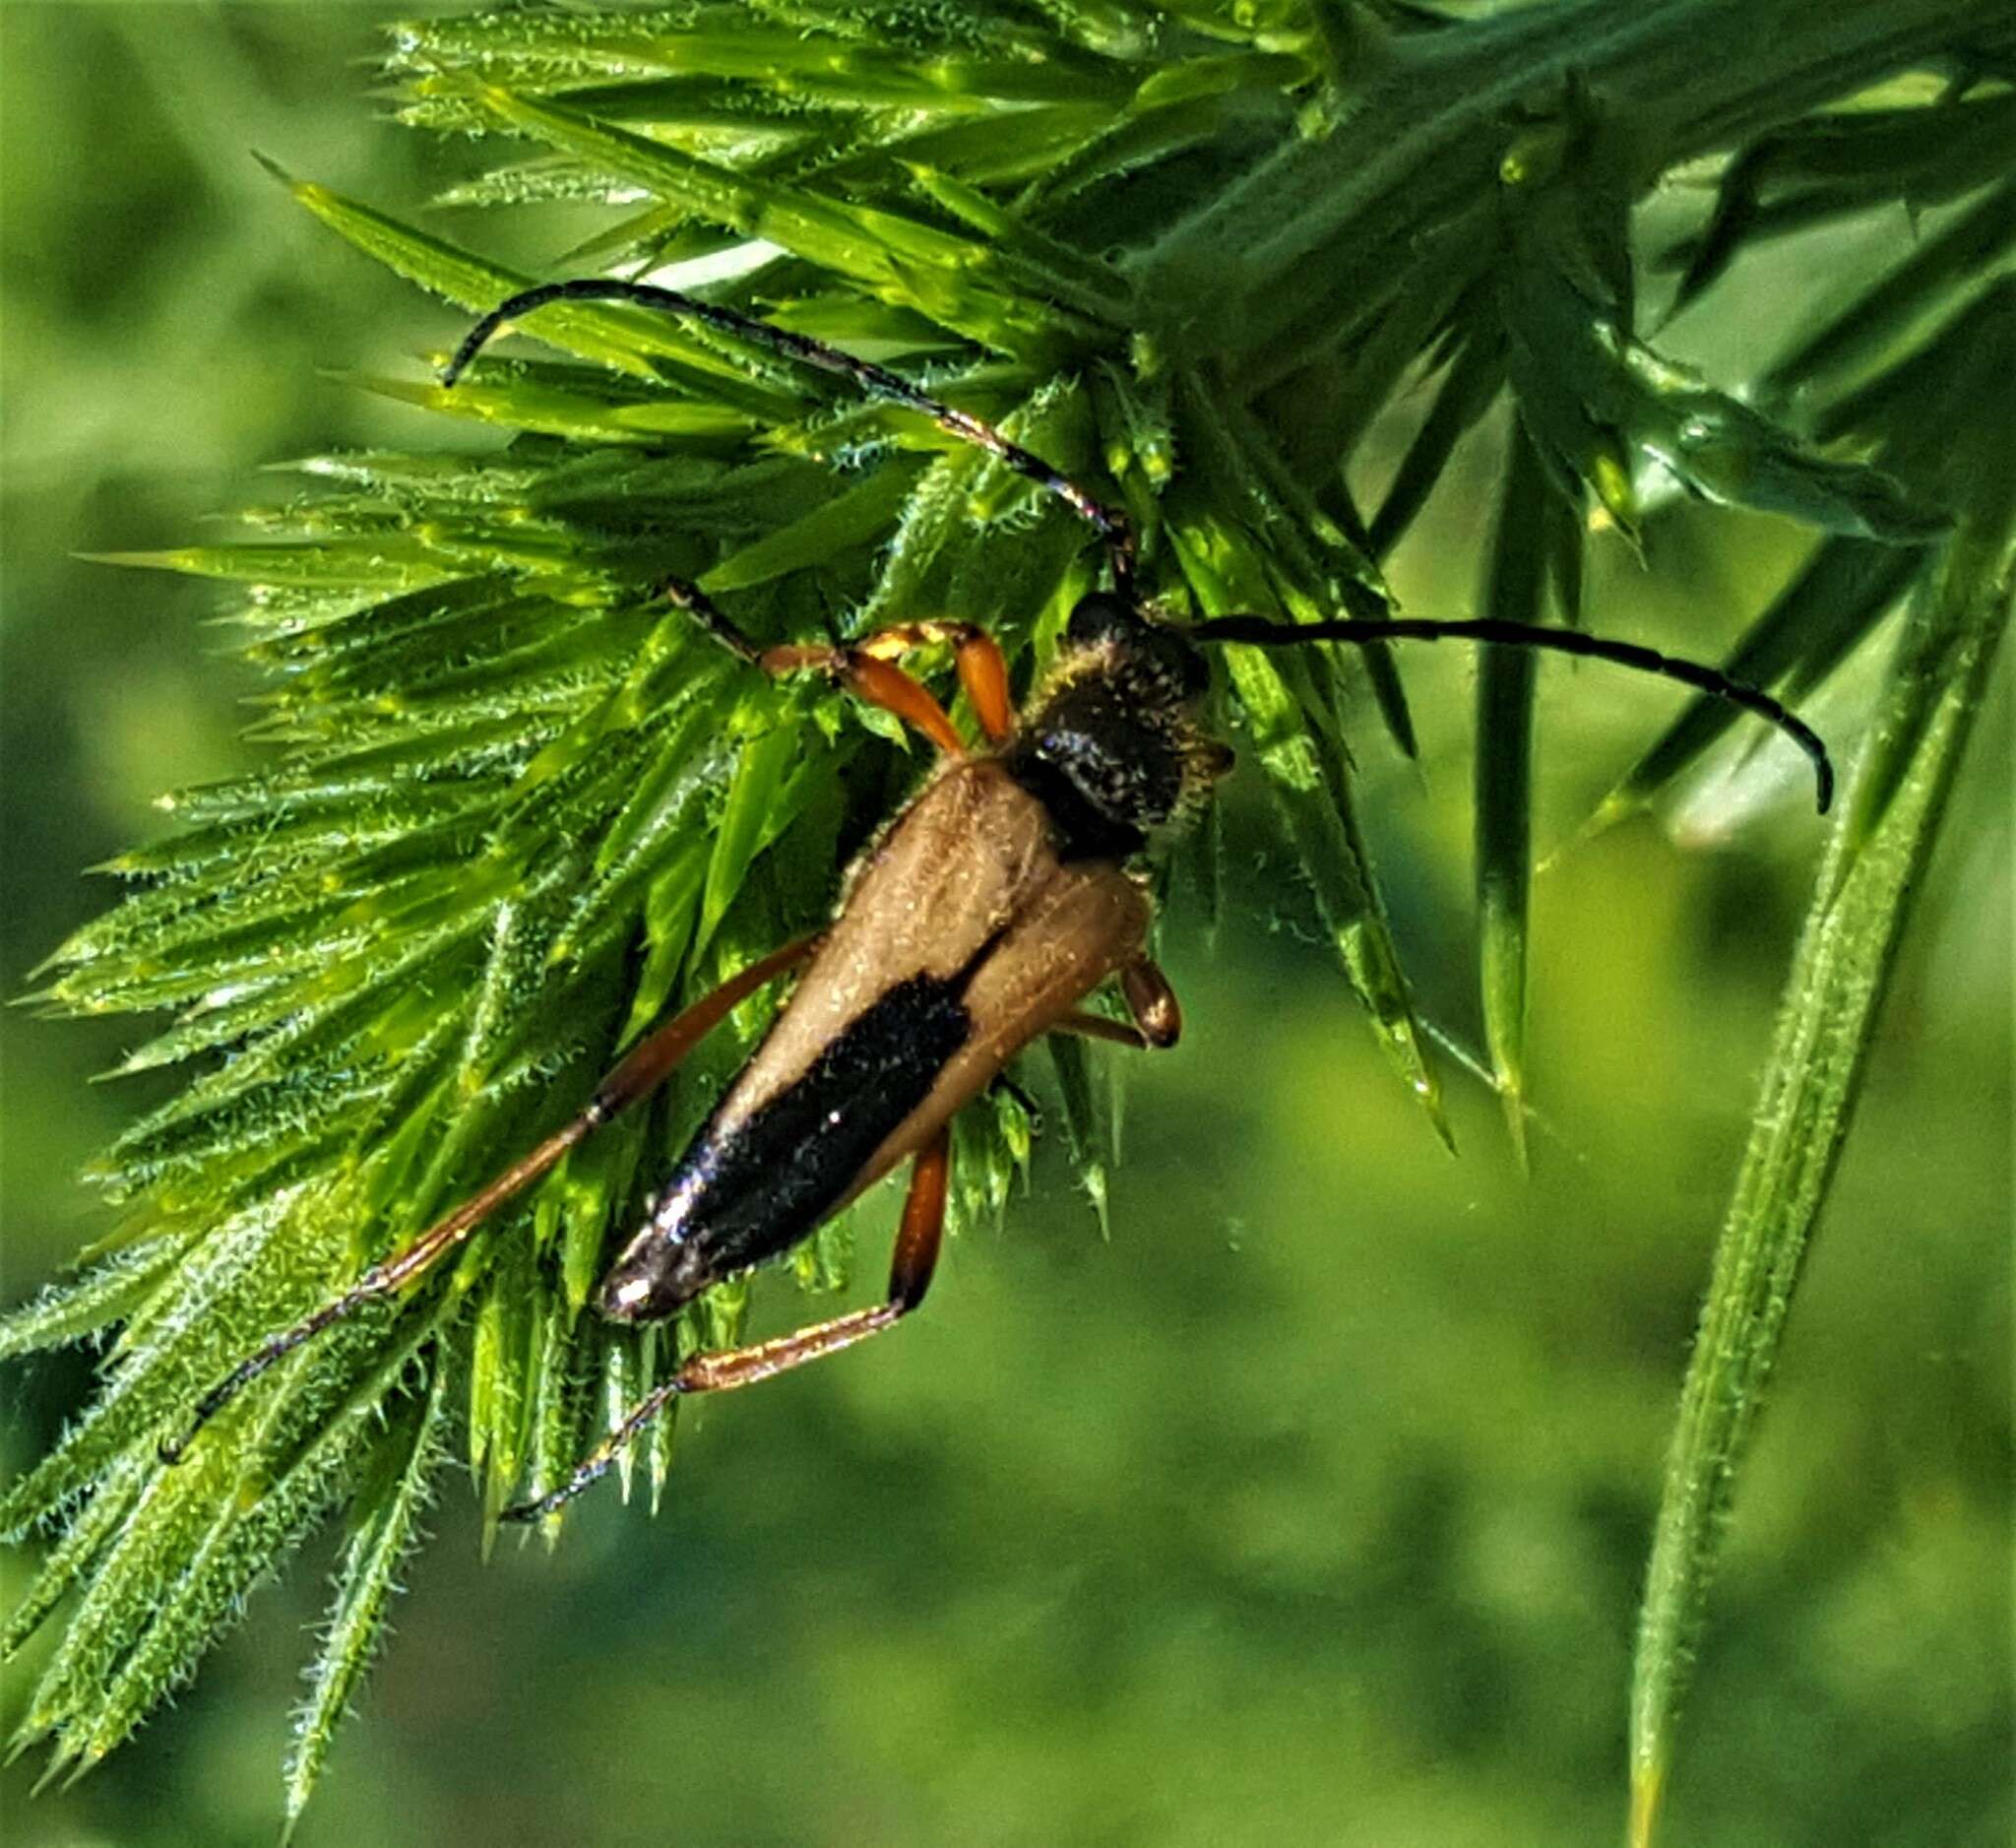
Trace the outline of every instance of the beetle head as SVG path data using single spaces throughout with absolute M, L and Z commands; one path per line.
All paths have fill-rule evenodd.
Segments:
M 1072 610 L 1052 673 L 1007 759 L 1012 772 L 1046 803 L 1070 854 L 1123 857 L 1140 849 L 1149 830 L 1166 821 L 1229 761 L 1222 748 L 1201 741 L 1193 710 L 1209 685 L 1209 666 L 1177 628 L 1154 618 L 1123 597 L 1104 592 L 1085 596 Z

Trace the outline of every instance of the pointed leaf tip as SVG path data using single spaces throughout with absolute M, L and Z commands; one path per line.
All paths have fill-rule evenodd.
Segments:
M 1529 1111 L 1521 1079 L 1517 1073 L 1502 1073 L 1499 1094 L 1505 1119 L 1510 1147 L 1521 1178 L 1530 1179 L 1532 1172 L 1527 1126 Z
M 1613 829 L 1648 811 L 1650 803 L 1646 796 L 1627 781 L 1603 797 L 1569 840 L 1558 846 L 1540 862 L 1536 870 L 1542 872 L 1550 870 L 1571 848 L 1585 846 Z
M 175 569 L 182 553 L 173 550 L 138 551 L 76 551 L 71 554 L 76 561 L 114 566 L 156 569 Z
M 247 152 L 263 170 L 288 190 L 298 192 L 301 184 L 292 174 L 275 159 L 256 148 Z

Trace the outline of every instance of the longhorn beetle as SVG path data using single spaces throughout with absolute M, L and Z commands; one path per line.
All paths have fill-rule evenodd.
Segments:
M 161 1449 L 169 1462 L 240 1389 L 329 1325 L 416 1279 L 604 1122 L 647 1096 L 741 1000 L 794 969 L 798 984 L 753 1054 L 656 1192 L 647 1217 L 602 1277 L 596 1300 L 604 1318 L 631 1324 L 666 1319 L 714 1284 L 788 1250 L 905 1160 L 914 1164 L 884 1301 L 753 1345 L 693 1355 L 632 1409 L 561 1487 L 503 1517 L 537 1520 L 588 1487 L 672 1397 L 744 1386 L 885 1331 L 923 1301 L 938 1253 L 947 1197 L 950 1120 L 1029 1044 L 1057 1031 L 1148 1049 L 1172 1047 L 1181 1029 L 1176 994 L 1148 953 L 1152 902 L 1136 864 L 1151 836 L 1230 768 L 1231 753 L 1201 731 L 1197 713 L 1211 676 L 1200 643 L 1268 647 L 1458 638 L 1553 650 L 1658 674 L 1734 703 L 1786 732 L 1811 759 L 1824 812 L 1833 773 L 1822 739 L 1771 696 L 1703 666 L 1616 640 L 1497 620 L 1336 619 L 1293 624 L 1235 614 L 1180 626 L 1155 613 L 1138 593 L 1131 523 L 995 428 L 875 364 L 739 313 L 655 285 L 586 278 L 535 287 L 510 297 L 472 328 L 440 376 L 449 387 L 504 323 L 560 300 L 618 300 L 681 315 L 850 380 L 865 394 L 917 412 L 1065 502 L 1102 541 L 1111 585 L 1077 602 L 1050 669 L 1018 717 L 999 647 L 972 623 L 930 620 L 904 622 L 850 645 L 756 645 L 693 583 L 667 580 L 661 591 L 747 665 L 770 674 L 818 671 L 913 727 L 941 752 L 944 764 L 859 862 L 832 925 L 758 960 L 653 1030 L 605 1076 L 578 1115 L 348 1289 L 258 1349 L 199 1400 L 186 1432 Z M 946 643 L 986 743 L 970 753 L 935 695 L 897 664 L 909 651 Z M 1129 1022 L 1082 1010 L 1082 1001 L 1115 978 Z

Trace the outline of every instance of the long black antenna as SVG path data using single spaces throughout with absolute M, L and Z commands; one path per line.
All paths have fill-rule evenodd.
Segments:
M 1182 629 L 1186 640 L 1279 647 L 1330 640 L 1361 645 L 1398 640 L 1458 640 L 1534 648 L 1606 662 L 1672 680 L 1728 702 L 1768 722 L 1792 739 L 1813 764 L 1818 811 L 1825 813 L 1831 805 L 1835 777 L 1827 746 L 1817 733 L 1774 696 L 1700 663 L 1667 655 L 1636 643 L 1489 617 L 1465 620 L 1333 618 L 1304 623 L 1279 623 L 1257 615 L 1231 615 L 1208 620 Z
M 787 357 L 849 379 L 865 393 L 916 411 L 952 434 L 987 452 L 1063 502 L 1098 532 L 1107 550 L 1117 593 L 1132 599 L 1137 545 L 1126 514 L 1093 497 L 1044 460 L 1007 438 L 996 427 L 926 393 L 898 374 L 826 344 L 662 286 L 616 279 L 581 278 L 537 286 L 507 298 L 472 327 L 439 376 L 444 387 L 452 387 L 475 355 L 505 323 L 558 301 L 614 300 L 684 316 L 768 349 Z

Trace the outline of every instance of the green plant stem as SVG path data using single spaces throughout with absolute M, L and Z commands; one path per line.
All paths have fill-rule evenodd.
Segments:
M 1363 43 L 1355 88 L 1328 130 L 1292 140 L 1127 266 L 1148 313 L 1174 302 L 1194 310 L 1189 322 L 1156 329 L 1166 354 L 1251 354 L 1277 341 L 1326 293 L 1353 302 L 1418 256 L 1426 229 L 1461 226 L 1520 127 L 1520 111 L 1554 107 L 1572 82 L 1628 126 L 1641 185 L 1672 163 L 1760 131 L 2007 18 L 2001 0 L 1663 0 L 1623 8 L 1608 0 L 1523 9 L 1453 32 Z
M 1650 1848 L 1662 1807 L 1677 1722 L 1739 1468 L 1779 1348 L 1809 1234 L 1828 1191 L 1859 1092 L 1890 974 L 2010 614 L 2010 562 L 1997 540 L 1962 530 L 1949 544 L 1943 568 L 1922 592 L 1941 682 L 1929 722 L 1916 733 L 1894 795 L 1871 833 L 1858 834 L 1861 787 L 1883 774 L 1886 738 L 1921 710 L 1924 695 L 1902 650 L 1875 738 L 1838 822 L 1798 946 L 1745 1154 L 1718 1248 L 1670 1452 L 1639 1631 L 1630 1709 L 1630 1848 Z

